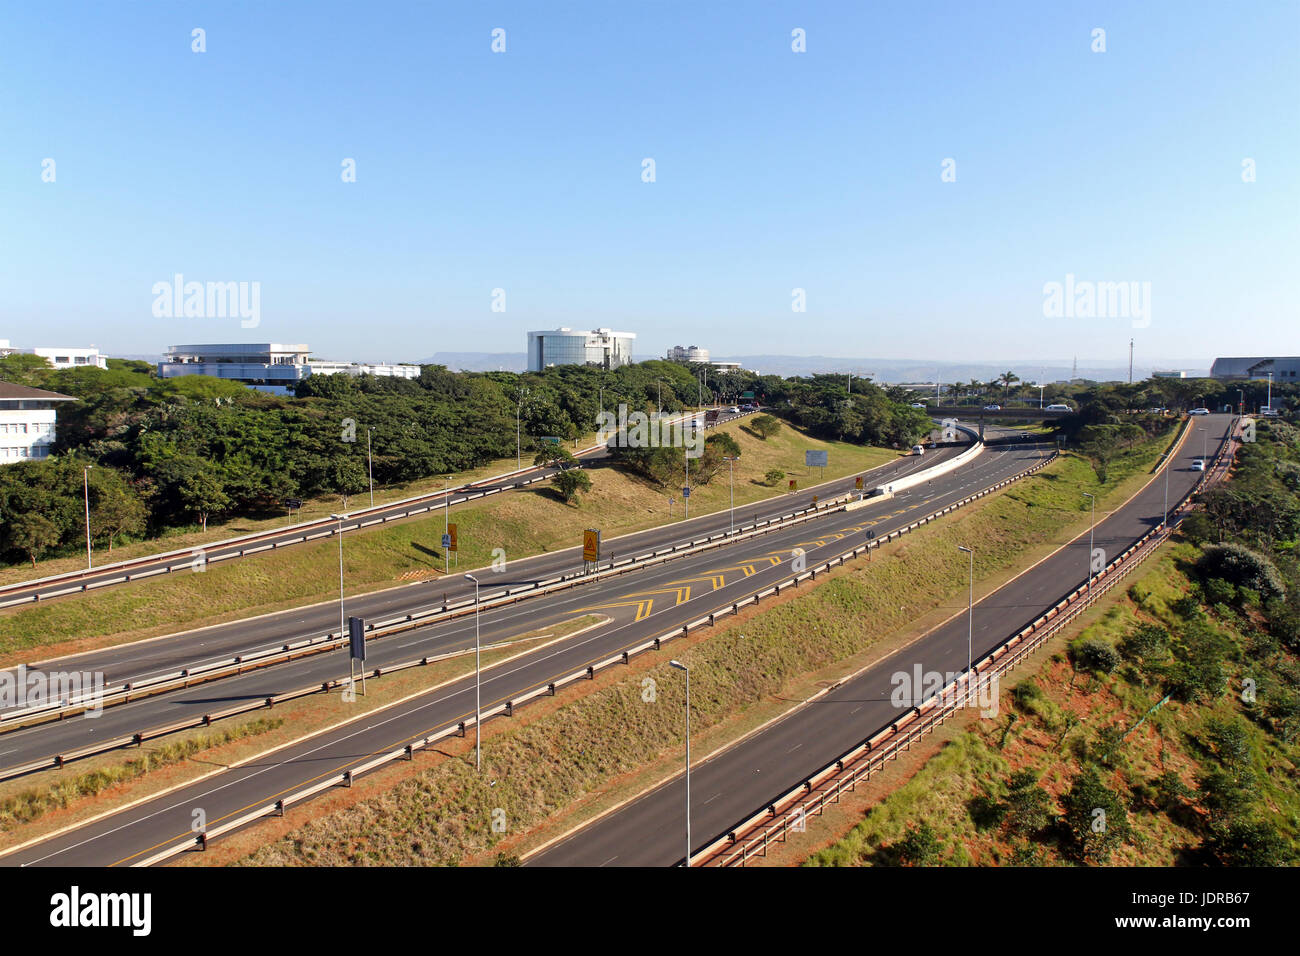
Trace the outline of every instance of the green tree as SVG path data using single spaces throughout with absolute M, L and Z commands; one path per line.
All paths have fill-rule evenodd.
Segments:
M 26 554 L 35 569 L 38 558 L 51 548 L 58 544 L 62 536 L 59 528 L 52 521 L 40 514 L 30 512 L 19 515 L 12 520 L 8 536 L 11 545 Z
M 214 466 L 207 465 L 191 472 L 181 480 L 179 491 L 182 502 L 187 510 L 199 517 L 204 532 L 211 516 L 224 512 L 230 505 L 230 498 L 225 492 L 219 473 Z
M 566 503 L 572 503 L 576 501 L 580 492 L 589 492 L 592 487 L 591 479 L 583 469 L 574 468 L 556 473 L 551 480 L 557 491 Z
M 932 866 L 939 862 L 944 847 L 928 822 L 923 822 L 919 825 L 911 825 L 907 833 L 895 846 L 896 855 L 900 863 L 911 866 Z
M 1064 813 L 1062 822 L 1082 859 L 1103 864 L 1107 861 L 1115 849 L 1129 838 L 1131 830 L 1126 810 L 1118 795 L 1106 787 L 1093 767 L 1086 767 L 1075 779 L 1070 789 L 1062 798 Z
M 780 431 L 780 422 L 770 414 L 763 414 L 755 417 L 750 421 L 748 427 L 764 440 L 774 436 Z

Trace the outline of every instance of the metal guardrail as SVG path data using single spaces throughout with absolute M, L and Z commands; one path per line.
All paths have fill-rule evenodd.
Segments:
M 966 674 L 867 738 L 754 814 L 734 826 L 690 858 L 690 865 L 743 866 L 752 856 L 765 856 L 771 841 L 784 841 L 793 827 L 802 823 L 809 814 L 823 814 L 828 801 L 834 803 L 885 765 L 962 709 L 971 692 L 971 683 L 1010 672 L 1137 567 L 1167 539 L 1185 514 L 1193 509 L 1192 499 L 1212 479 L 1217 482 L 1226 472 L 1234 441 L 1232 434 L 1240 419 L 1234 419 L 1226 442 L 1221 446 L 1212 466 L 1172 508 L 1170 524 L 1149 531 L 1092 578 L 1092 585 L 1076 588 L 1053 607 L 975 663 L 973 674 Z M 1183 438 L 1179 434 L 1170 449 L 1176 448 Z
M 200 555 L 204 565 L 303 543 L 338 533 L 337 520 L 322 518 L 184 549 L 154 554 L 86 569 L 0 586 L 0 609 L 33 603 L 192 568 Z M 355 511 L 347 515 L 347 520 L 357 522 L 353 530 L 405 519 L 443 507 L 445 496 L 462 495 L 447 502 L 446 506 L 457 505 L 546 480 L 545 474 L 523 480 L 523 476 L 542 470 L 546 466 L 531 466 L 525 468 L 477 480 L 458 486 Z M 4 599 L 6 594 L 65 583 L 70 586 L 57 591 Z M 121 570 L 122 575 L 92 582 L 83 579 Z M 171 562 L 164 566 L 133 574 L 131 569 L 145 567 L 159 562 Z M 599 443 L 577 451 L 578 457 L 599 450 L 603 445 Z M 511 478 L 521 479 L 499 488 L 481 488 Z M 725 425 L 757 413 L 749 412 L 727 418 Z M 292 538 L 258 544 L 270 538 L 281 538 L 292 533 Z M 228 552 L 209 556 L 207 552 L 217 550 Z M 704 425 L 705 430 L 718 427 L 718 423 Z M 404 506 L 410 506 L 396 513 L 386 513 Z M 689 412 L 682 420 L 698 414 Z
M 499 715 L 512 716 L 516 707 L 541 696 L 554 696 L 559 689 L 577 681 L 594 679 L 596 673 L 620 664 L 628 664 L 632 657 L 661 648 L 663 644 L 705 626 L 713 627 L 718 619 L 772 597 L 843 564 L 847 561 L 878 548 L 924 525 L 1037 472 L 1058 457 L 1055 450 L 1031 467 L 880 538 L 876 538 L 763 590 L 664 633 L 526 689 L 503 702 L 492 705 L 482 711 L 483 721 Z M 259 806 L 135 862 L 132 866 L 150 866 L 192 849 L 205 849 L 210 840 L 238 829 L 269 815 L 283 815 L 285 808 L 339 785 L 348 786 L 362 774 L 397 760 L 412 759 L 415 753 L 451 736 L 463 736 L 474 724 L 474 717 L 463 720 L 289 794 L 283 798 Z M 374 671 L 373 676 L 424 663 L 420 661 Z

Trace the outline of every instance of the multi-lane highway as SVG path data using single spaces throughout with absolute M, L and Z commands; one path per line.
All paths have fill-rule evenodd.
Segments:
M 482 614 L 483 641 L 491 641 L 590 612 L 610 616 L 608 623 L 483 671 L 483 706 L 505 701 L 612 654 L 763 589 L 788 576 L 793 549 L 804 549 L 810 567 L 861 542 L 867 535 L 879 535 L 1026 469 L 1049 451 L 1036 446 L 1006 446 L 990 449 L 971 463 L 901 495 L 852 512 L 834 511 L 817 520 L 624 576 Z M 3 857 L 7 864 L 100 865 L 135 862 L 160 849 L 190 841 L 191 810 L 202 808 L 210 827 L 366 760 L 466 719 L 474 710 L 474 681 L 466 678 L 276 751 L 249 764 L 219 772 L 206 779 Z M 3 747 L 23 749 L 5 757 L 6 764 L 47 747 L 57 734 L 71 734 L 64 742 L 72 745 L 79 734 L 112 735 L 116 728 L 174 713 L 218 706 L 222 700 L 267 696 L 281 689 L 347 674 L 346 656 L 330 654 L 223 681 L 218 687 L 199 688 L 112 708 L 95 720 L 77 719 L 3 736 Z M 474 623 L 465 619 L 373 641 L 367 664 L 373 666 L 472 645 Z
M 340 603 L 331 601 L 60 658 L 45 665 L 54 670 L 103 673 L 106 685 L 140 681 L 240 655 L 250 655 L 339 630 Z M 809 507 L 815 494 L 823 499 L 853 490 L 855 476 L 736 508 L 733 515 L 725 510 L 604 540 L 601 565 L 691 541 L 755 521 L 761 521 Z M 345 615 L 377 620 L 437 610 L 446 604 L 473 598 L 474 586 L 459 574 L 344 598 Z M 484 600 L 501 591 L 580 571 L 583 567 L 581 546 L 509 561 L 503 573 L 482 573 Z M 919 470 L 931 468 L 962 453 L 968 446 L 950 444 L 922 456 L 905 455 L 865 473 L 865 488 L 895 480 Z M 28 664 L 28 673 L 43 669 L 39 664 Z M 0 765 L 11 763 L 0 757 Z
M 899 718 L 902 712 L 891 700 L 895 673 L 962 673 L 968 665 L 968 615 L 960 614 L 813 703 L 797 708 L 763 731 L 691 767 L 693 853 L 873 733 Z M 679 864 L 684 860 L 685 775 L 679 775 L 529 858 L 529 866 L 655 866 Z M 1086 532 L 1021 575 L 977 602 L 973 612 L 973 655 L 977 659 L 1007 639 L 1088 579 L 1089 536 Z M 1125 506 L 1099 519 L 1093 534 L 1094 545 L 1114 557 L 1162 520 L 1165 498 L 1163 471 Z M 1231 415 L 1195 418 L 1168 475 L 1170 504 L 1180 499 L 1204 473 L 1191 468 L 1207 447 L 1212 456 L 1228 437 Z

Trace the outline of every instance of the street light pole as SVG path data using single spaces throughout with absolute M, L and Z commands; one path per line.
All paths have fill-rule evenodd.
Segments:
M 367 428 L 367 447 L 369 486 L 370 507 L 373 509 L 374 505 L 373 480 L 373 462 L 371 450 L 371 428 Z
M 973 676 L 973 550 L 964 546 L 958 546 L 959 550 L 969 555 L 968 613 L 968 664 L 966 686 L 966 697 L 969 702 L 971 680 Z
M 343 555 L 343 530 L 342 523 L 346 515 L 333 514 L 330 516 L 338 521 L 339 563 L 340 603 L 340 637 L 346 636 L 347 632 L 344 613 L 344 578 Z
M 1095 509 L 1095 497 L 1093 494 L 1084 492 L 1084 496 L 1089 497 L 1091 505 L 1091 516 L 1089 546 L 1089 551 L 1087 560 L 1088 566 L 1088 576 L 1087 583 L 1088 591 L 1091 592 L 1092 574 L 1092 557 L 1094 549 Z
M 520 388 L 517 398 L 517 413 L 516 418 L 517 430 L 517 471 L 522 469 L 521 460 L 521 428 L 520 424 L 522 407 L 523 402 L 529 393 L 528 388 Z M 602 402 L 602 411 L 603 409 L 603 400 Z
M 479 616 L 480 612 L 479 593 L 479 581 L 472 575 L 467 573 L 464 577 L 475 585 L 475 653 L 476 675 L 476 770 L 481 770 L 481 678 L 480 655 L 480 629 Z
M 690 768 L 691 764 L 690 751 L 690 707 L 689 668 L 678 660 L 671 660 L 669 665 L 685 672 L 686 676 L 686 703 L 685 707 L 686 725 L 686 770 L 685 774 L 686 796 L 686 849 L 685 864 L 686 868 L 690 868 L 692 845 L 690 827 L 691 822 L 690 799 Z
M 728 457 L 724 456 L 723 460 L 729 463 L 730 506 L 730 532 L 734 534 L 734 463 L 739 457 Z
M 450 476 L 444 477 L 444 537 L 449 535 L 449 484 Z M 444 546 L 444 575 L 449 574 L 449 547 Z
M 92 569 L 91 535 L 88 498 L 88 472 L 94 465 L 88 465 L 83 467 L 83 479 L 85 510 L 86 541 L 87 557 L 87 564 L 88 570 Z
M 1164 508 L 1161 529 L 1167 528 L 1168 522 L 1168 514 L 1169 508 L 1168 503 L 1169 473 L 1171 462 L 1170 458 L 1171 452 L 1166 452 L 1164 456 L 1165 460 L 1164 503 Z

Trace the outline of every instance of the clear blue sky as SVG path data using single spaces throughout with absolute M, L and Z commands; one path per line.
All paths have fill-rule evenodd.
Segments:
M 638 358 L 691 342 L 724 354 L 786 353 L 947 360 L 1075 356 L 1125 361 L 1130 334 L 1148 358 L 1300 352 L 1300 6 L 1296 3 L 512 3 L 62 3 L 7 5 L 0 43 L 0 335 L 18 345 L 95 343 L 110 353 L 159 353 L 170 343 L 217 341 L 307 342 L 319 357 L 412 360 L 440 351 L 522 351 L 527 328 L 608 326 L 639 332 Z M 178 272 L 188 280 L 261 282 L 261 327 L 246 331 L 234 319 L 154 318 L 151 287 Z M 1134 330 L 1127 319 L 1044 318 L 1042 285 L 1070 274 L 1084 280 L 1151 282 L 1151 326 Z M 791 288 L 807 289 L 808 312 L 791 312 Z M 207 53 L 191 53 L 192 28 L 206 29 Z M 357 183 L 340 181 L 341 161 L 356 159 Z M 941 183 L 941 161 L 956 159 L 957 182 Z M 506 289 L 506 313 L 489 310 L 494 287 Z M 506 29 L 506 53 L 490 52 L 494 27 Z M 792 29 L 806 30 L 807 53 L 791 52 Z M 1242 158 L 1256 160 L 1257 182 L 1241 182 Z M 1105 28 L 1107 52 L 1092 53 L 1092 28 Z M 56 160 L 56 183 L 41 183 L 42 159 Z M 656 160 L 657 182 L 640 181 L 644 157 Z

